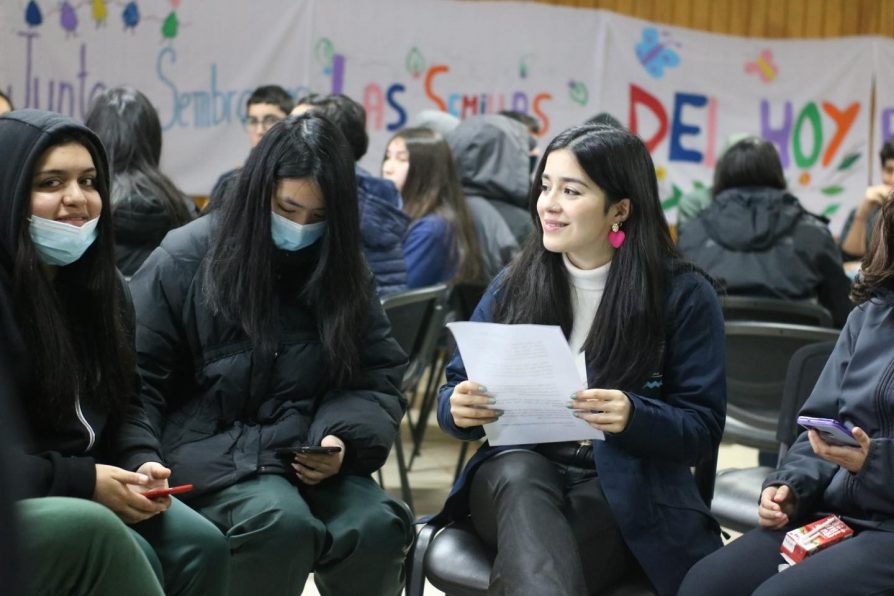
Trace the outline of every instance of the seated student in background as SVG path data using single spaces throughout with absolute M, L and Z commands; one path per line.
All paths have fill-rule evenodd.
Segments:
M 487 114 L 470 117 L 464 120 L 451 132 L 447 139 L 454 157 L 467 199 L 475 217 L 479 217 L 480 207 L 474 203 L 483 200 L 499 213 L 519 245 L 524 243 L 533 230 L 530 220 L 525 211 L 526 196 L 531 176 L 529 154 L 531 148 L 527 126 L 518 121 L 498 114 Z M 479 238 L 484 246 L 485 241 L 481 239 L 479 229 Z
M 0 117 L 0 181 L 3 223 L 0 242 L 11 283 L 17 333 L 22 337 L 25 361 L 15 367 L 21 376 L 21 409 L 30 438 L 20 449 L 21 456 L 15 466 L 16 484 L 29 487 L 25 497 L 66 496 L 98 501 L 131 526 L 150 560 L 163 572 L 165 591 L 170 594 L 221 594 L 226 584 L 228 555 L 223 535 L 199 515 L 172 497 L 149 499 L 140 494 L 148 489 L 167 487 L 170 470 L 162 464 L 158 441 L 140 403 L 133 337 L 133 311 L 125 284 L 115 268 L 107 158 L 98 138 L 88 129 L 66 117 L 50 112 L 19 110 Z
M 286 118 L 292 110 L 295 104 L 291 95 L 284 89 L 277 85 L 264 85 L 255 89 L 246 101 L 246 116 L 244 120 L 244 124 L 252 148 L 256 146 L 272 126 Z M 242 167 L 237 167 L 221 175 L 215 183 L 209 197 L 209 203 L 205 209 L 205 213 L 218 207 L 235 187 Z
M 496 553 L 491 578 L 490 593 L 514 595 L 545 594 L 575 596 L 598 593 L 642 570 L 660 595 L 673 595 L 690 565 L 721 546 L 719 528 L 701 498 L 689 468 L 715 453 L 723 431 L 725 404 L 723 320 L 712 284 L 677 255 L 659 201 L 653 163 L 643 142 L 626 130 L 584 125 L 563 132 L 550 143 L 538 167 L 530 195 L 530 213 L 536 230 L 517 259 L 492 283 L 474 313 L 472 321 L 560 325 L 577 359 L 582 382 L 587 388 L 569 397 L 569 406 L 578 417 L 606 433 L 606 441 L 554 443 L 493 448 L 486 443 L 469 462 L 440 515 L 454 520 L 469 513 L 477 533 Z M 438 419 L 442 429 L 465 441 L 484 437 L 482 425 L 499 419 L 502 395 L 492 395 L 467 375 L 458 353 L 447 367 L 447 384 L 440 389 Z
M 175 483 L 194 482 L 197 490 L 185 496 L 190 505 L 224 531 L 232 549 L 230 595 L 293 595 L 300 592 L 311 570 L 321 595 L 395 596 L 401 588 L 404 556 L 412 540 L 412 519 L 369 475 L 385 463 L 407 404 L 399 388 L 407 359 L 393 338 L 361 252 L 353 158 L 346 140 L 329 120 L 312 112 L 275 125 L 250 154 L 237 184 L 240 201 L 229 201 L 212 214 L 171 232 L 131 280 L 138 321 L 137 345 L 144 400 L 153 426 L 159 430 Z M 337 454 L 278 456 L 277 449 L 304 445 L 338 447 Z
M 787 192 L 782 166 L 773 143 L 757 137 L 749 137 L 731 146 L 718 161 L 715 172 L 712 204 L 680 229 L 678 245 L 681 252 L 715 279 L 732 295 L 761 296 L 793 300 L 815 299 L 830 312 L 836 326 L 843 326 L 852 305 L 848 298 L 850 283 L 843 271 L 840 253 L 824 220 L 806 211 L 796 197 Z
M 96 133 L 106 148 L 112 172 L 111 192 L 112 212 L 115 235 L 115 252 L 117 266 L 123 275 L 130 277 L 160 242 L 167 232 L 192 220 L 196 206 L 159 169 L 162 144 L 162 130 L 157 112 L 147 97 L 135 89 L 128 87 L 116 87 L 105 91 L 96 97 L 85 119 L 85 125 Z
M 386 149 L 382 167 L 382 176 L 393 182 L 403 196 L 404 211 L 413 220 L 403 241 L 403 247 L 407 265 L 407 284 L 411 289 L 446 282 L 454 284 L 483 283 L 482 263 L 476 235 L 449 147 L 441 135 L 427 128 L 405 128 L 393 136 Z
M 761 527 L 750 532 L 698 563 L 687 576 L 680 591 L 681 596 L 722 594 L 730 596 L 757 594 L 778 595 L 833 594 L 837 596 L 890 594 L 894 588 L 894 569 L 889 556 L 894 550 L 894 428 L 890 422 L 894 404 L 894 392 L 890 374 L 894 361 L 891 347 L 894 342 L 894 203 L 889 201 L 881 208 L 870 250 L 863 262 L 863 275 L 855 283 L 852 295 L 858 305 L 851 314 L 827 363 L 800 415 L 835 419 L 853 428 L 852 433 L 860 447 L 837 446 L 826 443 L 816 431 L 803 431 L 781 462 L 778 469 L 765 479 L 758 509 Z M 778 573 L 779 549 L 786 532 L 834 512 L 856 531 L 853 537 L 809 557 L 802 562 Z
M 407 265 L 404 254 L 403 241 L 410 223 L 409 217 L 401 210 L 403 201 L 398 190 L 391 181 L 373 175 L 355 164 L 356 196 L 360 214 L 360 229 L 363 253 L 374 276 L 379 296 L 382 297 L 405 290 L 407 286 Z M 313 110 L 324 115 L 334 122 L 348 142 L 355 162 L 359 161 L 367 152 L 369 140 L 366 130 L 366 112 L 360 104 L 345 95 L 315 96 L 300 99 L 293 113 L 298 114 Z
M 881 174 L 882 184 L 868 187 L 859 206 L 850 212 L 842 230 L 839 244 L 847 268 L 854 270 L 859 267 L 859 261 L 867 252 L 871 244 L 873 230 L 882 205 L 886 202 L 894 188 L 894 139 L 889 139 L 882 147 L 879 154 L 881 165 Z

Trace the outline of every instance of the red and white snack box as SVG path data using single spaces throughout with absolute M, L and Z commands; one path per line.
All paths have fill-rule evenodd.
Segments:
M 854 531 L 837 516 L 831 515 L 801 527 L 787 532 L 780 549 L 781 556 L 792 565 L 799 563 L 805 558 L 817 552 L 853 535 Z

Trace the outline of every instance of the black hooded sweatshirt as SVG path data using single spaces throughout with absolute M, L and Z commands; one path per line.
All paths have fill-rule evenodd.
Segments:
M 158 442 L 139 402 L 137 374 L 134 370 L 134 389 L 131 395 L 121 397 L 124 405 L 114 417 L 109 409 L 98 405 L 90 395 L 73 396 L 69 411 L 65 412 L 57 428 L 50 430 L 48 425 L 36 419 L 34 408 L 21 407 L 30 437 L 13 450 L 12 480 L 25 490 L 21 497 L 62 496 L 93 498 L 96 480 L 95 463 L 107 463 L 133 471 L 147 461 L 161 461 Z M 45 150 L 74 135 L 90 152 L 99 177 L 108 184 L 109 170 L 104 149 L 95 134 L 70 118 L 55 113 L 33 110 L 18 110 L 0 117 L 0 232 L 0 275 L 4 283 L 0 284 L 0 299 L 3 311 L 13 313 L 13 317 L 0 320 L 4 326 L 3 336 L 13 338 L 11 346 L 5 346 L 15 363 L 15 382 L 21 389 L 18 393 L 26 399 L 37 390 L 28 366 L 29 356 L 16 320 L 13 298 L 13 268 L 23 227 L 27 225 L 34 169 Z M 109 210 L 107 196 L 103 196 L 103 213 L 98 226 L 109 225 L 104 219 Z M 128 321 L 133 328 L 133 310 L 128 298 Z M 127 292 L 122 279 L 118 291 Z M 100 232 L 97 243 L 104 237 Z M 72 363 L 58 363 L 63 367 Z
M 728 189 L 718 194 L 708 208 L 680 229 L 679 248 L 684 255 L 721 283 L 730 295 L 760 296 L 783 299 L 818 299 L 819 303 L 829 310 L 837 327 L 842 327 L 852 307 L 849 297 L 850 283 L 843 270 L 840 253 L 824 221 L 806 211 L 795 197 L 783 190 L 759 187 L 741 187 Z

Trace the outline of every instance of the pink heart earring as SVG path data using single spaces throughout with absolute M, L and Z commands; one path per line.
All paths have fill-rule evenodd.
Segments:
M 616 222 L 611 225 L 611 230 L 608 234 L 608 240 L 611 245 L 617 250 L 624 242 L 626 236 L 624 231 L 620 229 L 620 224 Z

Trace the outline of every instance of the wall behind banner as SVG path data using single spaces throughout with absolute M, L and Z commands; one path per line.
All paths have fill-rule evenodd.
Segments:
M 610 10 L 624 15 L 666 24 L 718 33 L 752 37 L 785 38 L 816 38 L 858 35 L 881 35 L 894 37 L 894 0 L 584 0 L 533 0 L 545 4 Z

